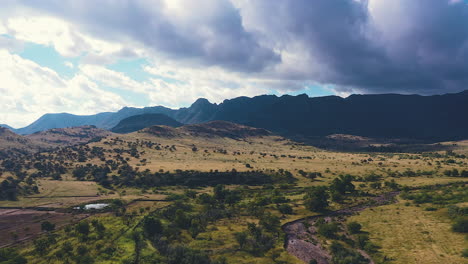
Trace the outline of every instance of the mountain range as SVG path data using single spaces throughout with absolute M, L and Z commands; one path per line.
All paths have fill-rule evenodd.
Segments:
M 160 125 L 168 126 L 173 127 L 179 127 L 183 125 L 183 124 L 164 114 L 144 114 L 140 115 L 137 115 L 126 118 L 120 121 L 115 127 L 111 129 L 112 132 L 119 133 L 129 133 L 144 129 L 151 126 Z
M 265 95 L 253 97 L 242 97 L 226 100 L 219 104 L 214 104 L 203 98 L 199 99 L 188 108 L 172 109 L 161 106 L 140 108 L 126 107 L 117 112 L 109 112 L 86 116 L 81 116 L 64 113 L 58 114 L 46 114 L 28 126 L 13 131 L 20 134 L 28 134 L 49 129 L 77 126 L 90 125 L 109 130 L 118 125 L 123 119 L 133 116 L 147 114 L 163 114 L 183 124 L 194 124 L 217 120 L 222 120 L 259 128 L 263 128 L 282 135 L 297 138 L 323 137 L 332 134 L 346 134 L 379 138 L 401 138 L 431 140 L 455 140 L 468 138 L 468 90 L 460 93 L 428 96 L 414 95 L 383 94 L 379 95 L 352 95 L 346 98 L 335 96 L 316 97 L 312 98 L 304 94 L 295 96 L 285 95 L 280 97 L 273 95 Z

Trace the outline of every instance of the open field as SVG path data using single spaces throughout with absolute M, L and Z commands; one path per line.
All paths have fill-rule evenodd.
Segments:
M 3 234 L 0 237 L 0 247 L 16 243 L 36 237 L 38 234 L 42 233 L 41 224 L 44 221 L 48 221 L 56 225 L 56 228 L 60 228 L 69 224 L 78 222 L 80 220 L 87 217 L 87 214 L 80 214 L 62 213 L 51 211 L 42 211 L 23 209 L 0 209 L 0 232 Z
M 468 248 L 468 243 L 463 234 L 458 234 L 451 232 L 451 221 L 444 214 L 443 209 L 435 212 L 429 211 L 425 211 L 423 207 L 417 207 L 413 205 L 405 206 L 404 201 L 400 201 L 399 203 L 366 210 L 357 215 L 350 217 L 348 221 L 357 221 L 363 225 L 363 230 L 369 232 L 371 240 L 380 246 L 383 254 L 392 260 L 391 263 L 401 264 L 412 263 L 424 263 L 433 264 L 444 263 L 451 264 L 466 263 L 466 259 L 461 256 L 463 249 Z

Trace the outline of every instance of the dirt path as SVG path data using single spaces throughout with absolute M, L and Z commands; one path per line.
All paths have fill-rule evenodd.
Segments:
M 327 264 L 331 263 L 331 256 L 327 249 L 322 245 L 316 235 L 317 231 L 314 225 L 318 219 L 323 218 L 327 223 L 337 218 L 354 214 L 368 208 L 375 207 L 391 203 L 395 201 L 395 198 L 400 192 L 390 192 L 371 198 L 367 203 L 331 212 L 325 214 L 308 217 L 289 222 L 283 225 L 282 228 L 286 235 L 284 247 L 290 253 L 306 263 L 309 263 L 310 260 L 315 259 L 318 264 Z M 361 254 L 368 259 L 370 264 L 374 263 L 370 258 L 369 254 L 362 250 L 358 250 Z

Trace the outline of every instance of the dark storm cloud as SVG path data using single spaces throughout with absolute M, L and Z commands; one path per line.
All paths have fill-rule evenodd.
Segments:
M 156 51 L 178 59 L 188 59 L 211 65 L 218 65 L 230 70 L 259 73 L 267 78 L 300 82 L 316 82 L 335 85 L 338 91 L 357 91 L 373 93 L 394 92 L 430 94 L 465 90 L 468 86 L 468 5 L 460 1 L 444 0 L 258 0 L 251 1 L 239 0 L 185 1 L 183 13 L 167 13 L 163 1 L 124 0 L 78 1 L 64 0 L 34 1 L 23 0 L 29 5 L 73 21 L 95 35 L 114 40 L 131 39 L 142 43 Z M 295 54 L 295 60 L 288 61 L 286 54 Z
M 278 42 L 280 46 L 288 48 L 288 43 L 299 43 L 305 59 L 306 70 L 289 65 L 277 72 L 282 78 L 301 79 L 316 81 L 325 84 L 334 84 L 338 90 L 347 91 L 420 93 L 425 94 L 449 92 L 467 89 L 468 63 L 468 5 L 461 3 L 452 4 L 449 0 L 376 0 L 365 1 L 343 0 L 296 0 L 292 1 L 282 0 L 273 1 L 257 0 L 251 5 L 244 8 L 257 10 L 248 13 L 250 21 L 269 37 L 271 42 Z

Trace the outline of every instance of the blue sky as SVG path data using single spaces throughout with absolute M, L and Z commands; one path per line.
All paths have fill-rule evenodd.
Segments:
M 264 94 L 307 94 L 312 97 L 331 95 L 347 96 L 353 93 L 368 93 L 439 94 L 464 90 L 468 85 L 468 51 L 468 5 L 461 0 L 315 0 L 255 0 L 144 0 L 100 1 L 100 9 L 93 0 L 69 1 L 44 0 L 40 1 L 21 0 L 13 1 L 3 1 L 0 13 L 0 102 L 0 122 L 19 127 L 27 125 L 46 113 L 66 112 L 83 115 L 106 111 L 116 111 L 125 106 L 141 107 L 159 105 L 175 108 L 188 106 L 198 98 L 202 97 L 216 103 L 239 96 L 254 96 Z

